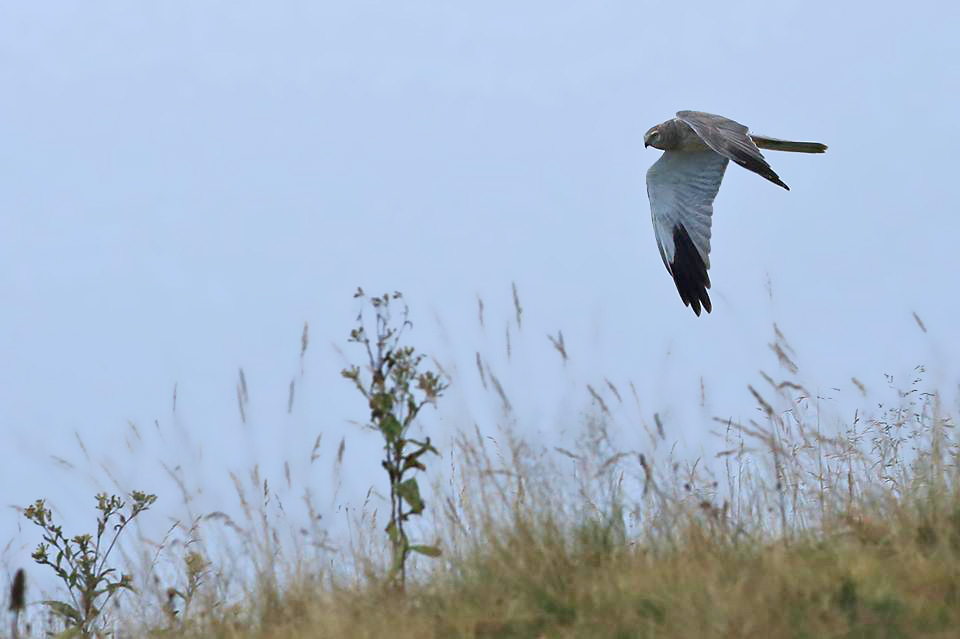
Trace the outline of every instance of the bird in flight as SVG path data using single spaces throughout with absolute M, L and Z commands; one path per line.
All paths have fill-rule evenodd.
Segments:
M 746 126 L 722 116 L 697 111 L 679 111 L 677 117 L 650 128 L 644 136 L 644 144 L 665 151 L 649 169 L 646 176 L 647 189 L 655 235 L 663 262 L 674 281 L 683 302 L 699 316 L 703 307 L 708 313 L 713 309 L 707 290 L 711 287 L 708 274 L 713 203 L 730 160 L 785 189 L 790 189 L 772 169 L 761 153 L 760 149 L 807 153 L 824 153 L 828 147 L 822 143 L 789 141 L 749 133 Z

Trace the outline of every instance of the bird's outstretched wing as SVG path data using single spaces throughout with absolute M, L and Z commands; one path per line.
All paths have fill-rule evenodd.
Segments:
M 750 136 L 746 126 L 724 117 L 712 114 L 694 111 L 681 111 L 676 114 L 678 119 L 692 128 L 695 133 L 713 150 L 749 170 L 788 190 L 790 189 L 771 168 Z
M 709 313 L 713 308 L 706 290 L 711 286 L 708 274 L 713 202 L 719 189 L 728 161 L 727 157 L 712 151 L 692 152 L 665 151 L 647 172 L 646 180 L 654 230 L 663 262 L 674 281 L 683 302 L 699 316 L 703 307 Z

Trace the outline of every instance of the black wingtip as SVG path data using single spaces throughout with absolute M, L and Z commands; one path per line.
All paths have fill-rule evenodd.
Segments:
M 678 225 L 673 229 L 674 251 L 674 258 L 670 266 L 670 271 L 681 298 L 686 306 L 690 306 L 698 317 L 701 313 L 701 308 L 710 313 L 713 308 L 707 291 L 710 287 L 710 282 L 705 263 L 686 230 L 682 225 Z
M 781 180 L 777 173 L 773 170 L 762 156 L 756 157 L 744 153 L 731 156 L 733 161 L 744 168 L 756 173 L 771 182 L 789 191 L 790 190 L 786 183 Z
M 773 183 L 789 191 L 789 187 L 777 174 L 777 173 L 764 162 L 763 165 L 743 164 L 744 167 L 752 170 Z

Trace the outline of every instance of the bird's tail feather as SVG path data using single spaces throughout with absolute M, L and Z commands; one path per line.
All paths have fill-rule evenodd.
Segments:
M 759 148 L 763 149 L 792 152 L 811 153 L 824 153 L 828 147 L 822 143 L 812 142 L 791 141 L 751 134 L 750 137 Z

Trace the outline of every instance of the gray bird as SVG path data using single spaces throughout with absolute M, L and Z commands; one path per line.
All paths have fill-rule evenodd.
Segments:
M 807 153 L 823 153 L 828 147 L 822 143 L 787 141 L 749 133 L 747 127 L 725 117 L 697 111 L 679 111 L 677 117 L 651 128 L 644 136 L 644 144 L 665 151 L 647 172 L 646 179 L 654 230 L 663 262 L 674 281 L 683 302 L 699 316 L 703 307 L 709 313 L 713 308 L 706 290 L 711 287 L 708 274 L 713 203 L 730 160 L 785 189 L 790 189 L 770 167 L 759 149 Z

